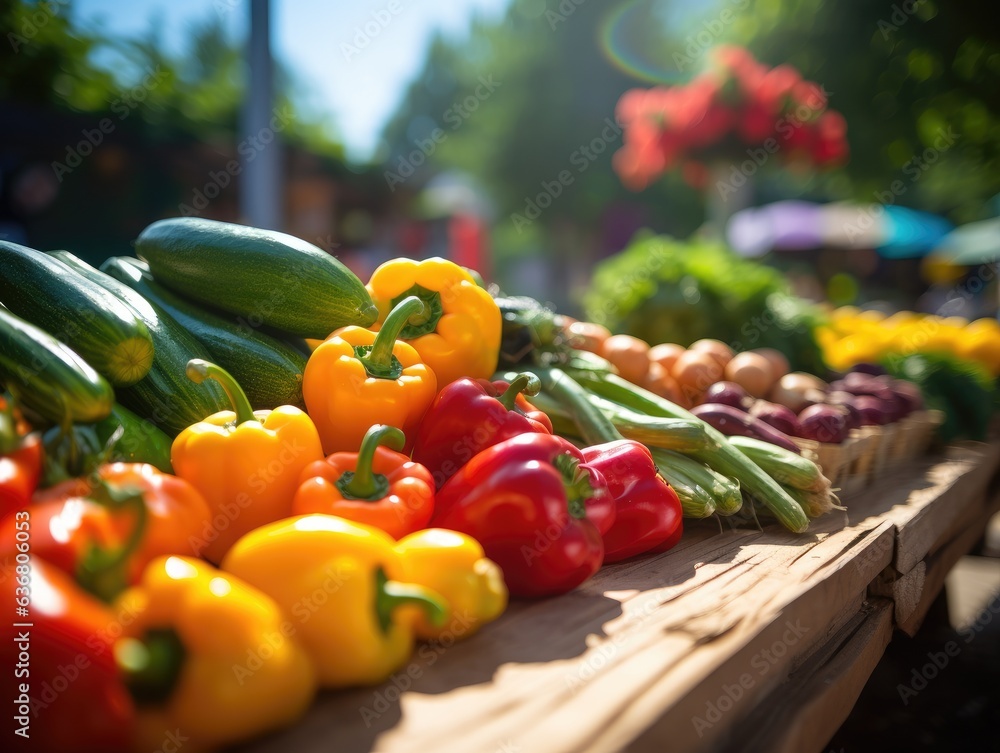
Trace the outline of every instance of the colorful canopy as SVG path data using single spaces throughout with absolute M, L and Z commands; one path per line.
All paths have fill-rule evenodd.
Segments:
M 736 212 L 729 221 L 727 235 L 731 247 L 742 256 L 760 256 L 770 251 L 784 251 L 832 248 L 854 249 L 858 248 L 877 249 L 880 255 L 889 258 L 912 258 L 924 256 L 936 247 L 953 227 L 946 219 L 931 214 L 897 206 L 844 203 L 821 204 L 799 201 L 784 201 Z

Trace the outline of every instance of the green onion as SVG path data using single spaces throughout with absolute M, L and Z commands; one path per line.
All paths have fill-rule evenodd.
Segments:
M 794 532 L 803 532 L 808 529 L 809 521 L 801 506 L 768 474 L 727 441 L 726 437 L 706 424 L 705 431 L 719 446 L 711 449 L 696 447 L 675 448 L 707 464 L 714 470 L 728 477 L 737 479 L 748 492 L 766 505 L 784 526 Z M 689 420 L 699 420 L 693 414 L 674 404 L 615 375 L 594 376 L 585 372 L 575 373 L 582 385 L 632 411 L 665 418 Z
M 703 423 L 697 420 L 671 419 L 645 415 L 622 408 L 609 401 L 588 395 L 587 402 L 609 420 L 621 437 L 641 442 L 650 447 L 687 451 L 696 447 L 711 449 L 717 445 L 706 431 Z M 553 429 L 559 434 L 581 435 L 591 444 L 612 440 L 592 439 L 586 436 L 580 423 L 580 412 L 566 407 L 547 390 L 531 398 L 533 405 L 547 414 L 553 423 Z M 600 430 L 594 437 L 604 436 Z

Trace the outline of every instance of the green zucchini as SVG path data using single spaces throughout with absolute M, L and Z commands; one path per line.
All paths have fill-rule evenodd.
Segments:
M 69 271 L 99 285 L 120 300 L 145 324 L 153 339 L 155 350 L 152 366 L 147 375 L 135 385 L 118 390 L 118 399 L 124 405 L 155 424 L 172 436 L 212 414 L 229 409 L 230 403 L 222 387 L 214 383 L 207 385 L 196 385 L 186 377 L 186 363 L 193 358 L 209 358 L 207 351 L 192 335 L 160 309 L 127 286 L 65 251 L 57 251 L 52 253 Z
M 108 417 L 94 424 L 74 424 L 68 430 L 62 426 L 51 427 L 43 434 L 42 441 L 45 448 L 46 476 L 43 486 L 50 486 L 65 479 L 90 475 L 101 463 L 112 462 L 149 463 L 164 473 L 172 473 L 170 454 L 172 440 L 149 421 L 140 417 L 120 404 L 115 402 Z M 120 427 L 122 431 L 116 438 L 115 433 Z
M 307 357 L 291 346 L 250 327 L 242 328 L 234 322 L 200 307 L 178 296 L 155 281 L 144 262 L 128 257 L 112 257 L 101 266 L 102 271 L 125 284 L 162 309 L 202 343 L 211 356 L 211 360 L 231 373 L 243 388 L 254 409 L 272 409 L 281 405 L 292 405 L 303 409 L 302 380 Z
M 14 314 L 50 333 L 69 346 L 114 386 L 126 386 L 136 383 L 148 373 L 153 359 L 153 344 L 146 326 L 116 297 L 98 285 L 80 276 L 67 274 L 65 266 L 44 253 L 6 241 L 0 241 L 0 301 Z
M 19 318 L 0 305 L 0 380 L 7 388 L 15 391 L 24 405 L 44 418 L 57 423 L 96 422 L 108 416 L 112 408 L 114 394 L 110 384 L 70 348 L 39 328 Z
M 344 265 L 323 250 L 305 241 L 283 233 L 191 217 L 159 220 L 145 228 L 135 243 L 137 255 L 148 263 L 156 280 L 184 296 L 238 315 L 251 327 L 267 326 L 302 337 L 325 338 L 335 329 L 348 325 L 368 326 L 376 322 L 377 310 L 362 282 Z

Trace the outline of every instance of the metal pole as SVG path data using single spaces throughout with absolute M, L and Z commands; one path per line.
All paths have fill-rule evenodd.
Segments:
M 283 193 L 282 156 L 280 132 L 287 124 L 275 110 L 273 103 L 273 65 L 269 43 L 269 0 L 250 0 L 250 33 L 247 51 L 249 78 L 238 151 L 238 157 L 242 166 L 240 177 L 240 213 L 243 221 L 254 226 L 270 229 L 281 229 Z

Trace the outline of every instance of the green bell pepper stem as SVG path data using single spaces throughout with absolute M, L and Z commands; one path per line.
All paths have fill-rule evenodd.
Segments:
M 13 395 L 6 399 L 4 408 L 0 413 L 0 454 L 10 454 L 17 450 L 21 443 L 21 439 L 18 435 L 16 427 L 16 419 L 14 414 Z
M 384 570 L 380 566 L 375 573 L 376 587 L 375 604 L 377 618 L 382 632 L 387 634 L 392 624 L 392 613 L 397 607 L 409 604 L 422 608 L 425 614 L 434 625 L 442 625 L 448 615 L 448 607 L 435 591 L 420 585 L 389 580 Z
M 497 398 L 501 404 L 503 404 L 507 411 L 515 410 L 516 404 L 516 399 L 519 394 L 523 394 L 527 396 L 532 396 L 537 395 L 541 387 L 541 383 L 537 376 L 533 374 L 525 372 L 517 375 L 509 384 L 504 393 Z
M 127 540 L 119 548 L 104 548 L 91 543 L 78 564 L 76 578 L 83 588 L 107 602 L 111 601 L 128 586 L 127 570 L 130 558 L 139 548 L 147 531 L 148 513 L 143 492 L 129 487 L 116 488 L 101 479 L 95 472 L 91 482 L 93 491 L 88 495 L 88 499 L 109 509 L 114 515 L 130 509 L 134 512 L 135 522 Z
M 164 705 L 170 698 L 181 674 L 186 654 L 183 643 L 173 629 L 166 628 L 148 631 L 142 639 L 127 638 L 117 641 L 114 650 L 114 657 L 129 690 L 138 705 Z
M 401 451 L 405 444 L 405 436 L 401 430 L 392 426 L 377 424 L 369 428 L 364 437 L 359 450 L 355 471 L 345 471 L 337 481 L 336 485 L 345 498 L 372 501 L 383 499 L 388 493 L 389 483 L 385 475 L 373 473 L 372 465 L 376 449 L 382 445 L 387 446 L 396 451 Z
M 590 481 L 589 475 L 586 471 L 579 468 L 579 460 L 568 454 L 561 454 L 554 459 L 553 464 L 561 474 L 566 495 L 569 514 L 576 519 L 582 519 L 586 517 L 586 500 L 595 497 L 595 491 Z
M 199 385 L 207 379 L 213 379 L 221 385 L 227 396 L 236 414 L 236 425 L 256 419 L 252 406 L 240 385 L 225 369 L 213 363 L 200 359 L 192 359 L 187 362 L 186 373 L 187 377 Z
M 369 376 L 384 378 L 399 378 L 391 375 L 397 370 L 393 368 L 393 348 L 402 329 L 414 318 L 414 323 L 420 323 L 420 318 L 427 316 L 427 306 L 418 296 L 408 296 L 393 307 L 379 331 L 369 352 L 358 357 L 364 366 Z

